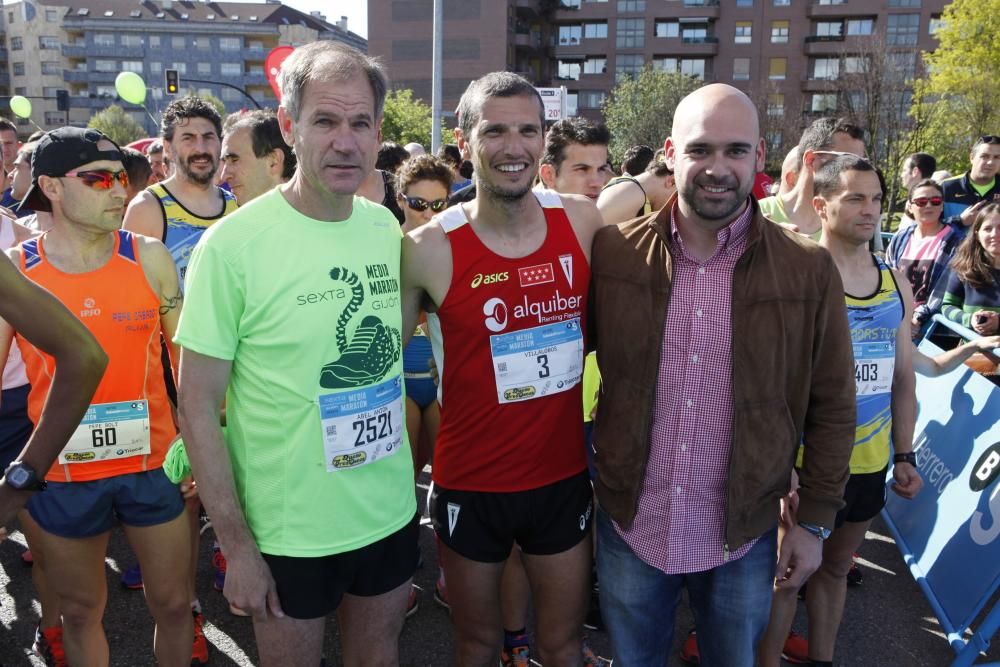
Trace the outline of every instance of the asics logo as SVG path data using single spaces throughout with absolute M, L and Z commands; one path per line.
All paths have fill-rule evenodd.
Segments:
M 508 272 L 500 272 L 488 274 L 477 273 L 472 280 L 470 284 L 471 288 L 475 289 L 482 285 L 487 285 L 504 282 L 508 280 L 509 276 Z

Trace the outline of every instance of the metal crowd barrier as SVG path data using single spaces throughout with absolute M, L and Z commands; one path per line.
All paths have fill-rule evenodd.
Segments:
M 918 415 L 913 445 L 924 487 L 914 500 L 905 500 L 890 492 L 883 516 L 912 574 L 928 600 L 956 655 L 952 667 L 973 665 L 1000 627 L 1000 603 L 992 606 L 975 629 L 971 627 L 1000 586 L 1000 388 L 993 380 L 963 365 L 949 373 L 933 378 L 917 375 Z M 937 315 L 917 349 L 930 357 L 945 351 L 936 343 L 950 332 L 968 340 L 979 338 L 977 333 Z

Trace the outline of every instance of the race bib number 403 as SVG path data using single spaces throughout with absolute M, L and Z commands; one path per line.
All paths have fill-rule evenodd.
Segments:
M 528 400 L 565 391 L 578 384 L 581 380 L 583 364 L 583 338 L 579 318 L 489 337 L 499 402 L 502 404 Z
M 58 457 L 59 464 L 103 461 L 150 454 L 150 429 L 147 400 L 139 400 L 90 405 L 82 421 Z
M 891 391 L 894 370 L 895 354 L 895 348 L 893 342 L 882 342 L 878 343 L 858 343 L 854 345 L 856 389 L 856 395 L 860 397 L 887 393 Z
M 402 446 L 403 424 L 402 379 L 398 376 L 371 387 L 342 393 L 321 395 L 319 399 L 320 416 L 324 439 L 324 449 L 327 471 L 334 472 L 366 465 L 397 452 Z

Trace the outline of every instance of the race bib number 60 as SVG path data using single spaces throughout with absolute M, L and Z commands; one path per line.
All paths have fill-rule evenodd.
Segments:
M 103 461 L 151 454 L 148 401 L 138 400 L 91 405 L 85 414 L 83 419 L 58 457 L 59 464 Z
M 565 321 L 498 335 L 490 336 L 492 357 L 499 403 L 503 404 L 527 400 L 568 390 L 580 382 L 583 368 L 583 338 L 579 317 Z
M 319 399 L 320 416 L 324 439 L 324 449 L 327 472 L 334 472 L 366 465 L 397 452 L 402 446 L 403 426 L 402 378 L 398 376 L 374 386 L 342 393 L 321 395 Z

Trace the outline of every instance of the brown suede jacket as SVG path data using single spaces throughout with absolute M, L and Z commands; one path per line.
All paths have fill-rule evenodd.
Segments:
M 731 336 L 733 417 L 724 546 L 731 552 L 776 525 L 780 498 L 789 491 L 790 475 L 800 442 L 806 446 L 800 480 L 798 519 L 832 529 L 836 512 L 841 508 L 855 434 L 856 405 L 852 347 L 841 278 L 829 252 L 809 240 L 764 219 L 756 203 L 746 249 L 736 264 L 732 282 L 731 331 L 718 334 Z M 657 213 L 600 230 L 592 248 L 591 329 L 603 378 L 593 439 L 599 476 L 595 488 L 601 506 L 622 528 L 632 526 L 649 456 L 651 423 L 672 274 L 670 215 L 676 196 Z

